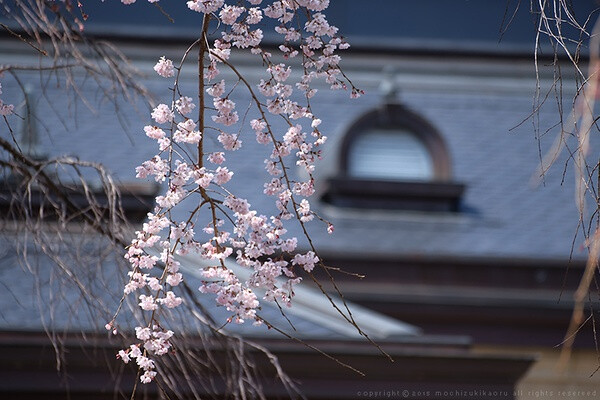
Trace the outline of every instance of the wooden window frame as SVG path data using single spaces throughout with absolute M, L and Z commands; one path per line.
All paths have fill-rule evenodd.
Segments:
M 355 121 L 348 130 L 341 142 L 338 170 L 338 175 L 329 179 L 322 200 L 334 205 L 344 207 L 422 211 L 455 212 L 460 211 L 460 201 L 465 188 L 463 184 L 452 182 L 452 173 L 450 157 L 445 142 L 435 127 L 422 117 L 399 104 L 385 104 L 379 108 L 366 113 Z M 399 130 L 407 130 L 414 133 L 423 143 L 430 154 L 433 164 L 433 180 L 423 181 L 373 179 L 352 177 L 349 173 L 350 149 L 356 139 L 372 129 Z

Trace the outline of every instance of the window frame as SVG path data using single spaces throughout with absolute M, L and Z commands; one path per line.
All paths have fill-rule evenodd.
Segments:
M 397 129 L 409 131 L 422 141 L 432 160 L 433 174 L 433 179 L 422 182 L 445 182 L 450 180 L 452 175 L 451 165 L 446 145 L 435 127 L 423 118 L 400 104 L 386 104 L 381 107 L 366 113 L 355 121 L 347 131 L 340 145 L 339 171 L 342 178 L 354 179 L 349 173 L 350 149 L 357 138 L 370 130 L 376 129 L 391 130 Z
M 452 181 L 452 173 L 450 156 L 444 140 L 435 127 L 422 117 L 399 104 L 385 104 L 380 107 L 366 113 L 353 122 L 344 135 L 339 146 L 338 170 L 337 175 L 329 178 L 321 196 L 322 200 L 334 206 L 367 209 L 389 209 L 394 210 L 455 213 L 461 211 L 461 201 L 466 185 Z M 349 174 L 350 150 L 353 143 L 358 137 L 373 129 L 383 129 L 387 130 L 400 129 L 414 133 L 430 153 L 433 164 L 433 179 L 420 181 L 404 180 L 369 179 L 354 177 Z

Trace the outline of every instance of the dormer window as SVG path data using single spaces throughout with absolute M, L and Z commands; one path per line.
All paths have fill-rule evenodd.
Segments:
M 70 168 L 57 168 L 62 164 L 48 159 L 41 146 L 36 123 L 38 119 L 35 106 L 37 102 L 31 100 L 36 98 L 29 87 L 25 87 L 23 107 L 19 112 L 23 117 L 17 143 L 26 158 L 41 163 L 24 169 L 8 169 L 8 174 L 0 177 L 0 222 L 7 220 L 16 221 L 28 218 L 38 218 L 45 221 L 54 221 L 66 214 L 68 222 L 77 223 L 84 221 L 82 215 L 93 208 L 95 217 L 101 214 L 105 217 L 109 216 L 110 203 L 116 200 L 119 213 L 131 223 L 140 223 L 147 218 L 147 213 L 152 210 L 159 187 L 153 184 L 135 183 L 115 185 L 116 195 L 111 192 L 112 199 L 102 185 L 92 182 L 83 181 L 85 174 L 79 169 L 77 175 L 72 176 L 64 172 Z M 46 178 L 40 179 L 42 170 Z M 47 166 L 43 168 L 43 162 L 47 162 Z M 45 185 L 39 185 L 40 180 Z
M 432 156 L 428 148 L 420 137 L 407 129 L 390 129 L 377 128 L 367 130 L 354 139 L 349 149 L 348 160 L 348 175 L 353 178 L 364 179 L 403 181 L 429 181 L 434 180 L 435 174 Z
M 387 104 L 364 115 L 354 122 L 346 133 L 340 145 L 338 174 L 328 180 L 327 190 L 322 197 L 325 201 L 337 206 L 361 208 L 374 208 L 453 212 L 459 211 L 460 199 L 465 186 L 451 181 L 451 166 L 449 154 L 443 139 L 436 129 L 423 118 L 399 104 Z

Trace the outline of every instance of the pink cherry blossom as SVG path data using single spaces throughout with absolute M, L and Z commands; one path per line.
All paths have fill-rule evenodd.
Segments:
M 0 101 L 0 115 L 5 116 L 7 116 L 13 114 L 14 110 L 14 106 L 11 104 L 5 104 L 1 99 Z
M 216 171 L 215 172 L 214 180 L 216 184 L 221 185 L 226 183 L 232 178 L 233 174 L 234 173 L 230 171 L 225 167 L 218 167 Z
M 174 308 L 178 306 L 182 303 L 182 299 L 179 297 L 175 296 L 175 295 L 172 291 L 168 291 L 163 299 L 158 299 L 158 302 L 164 305 L 168 308 Z
M 246 9 L 242 7 L 226 5 L 221 10 L 219 14 L 221 21 L 225 24 L 229 25 L 233 25 L 237 19 Z
M 173 62 L 171 60 L 167 59 L 163 56 L 159 60 L 153 69 L 155 70 L 157 74 L 161 76 L 166 78 L 169 77 L 173 77 L 175 73 L 174 70 Z
M 151 126 L 149 125 L 144 127 L 144 130 L 147 136 L 154 139 L 160 139 L 164 138 L 165 134 L 165 132 L 161 129 L 155 126 Z
M 224 153 L 222 152 L 212 152 L 208 157 L 208 159 L 211 163 L 220 165 L 221 164 L 225 161 Z
M 155 123 L 144 127 L 144 134 L 157 142 L 159 152 L 136 168 L 136 177 L 163 183 L 164 189 L 156 198 L 156 207 L 133 239 L 124 256 L 131 266 L 123 293 L 136 295 L 136 302 L 148 318 L 148 325 L 136 327 L 137 344 L 119 352 L 118 357 L 127 363 L 134 359 L 140 370 L 140 382 L 149 383 L 157 376 L 157 357 L 173 350 L 170 340 L 174 333 L 160 327 L 161 310 L 180 307 L 184 300 L 178 295 L 178 287 L 184 279 L 177 256 L 194 253 L 213 265 L 202 270 L 203 280 L 200 291 L 213 294 L 217 305 L 225 308 L 232 315 L 226 322 L 262 324 L 256 312 L 264 301 L 292 306 L 295 286 L 300 283 L 299 270 L 310 272 L 321 262 L 313 247 L 298 254 L 299 239 L 288 234 L 289 223 L 306 224 L 315 219 L 323 220 L 312 208 L 308 199 L 315 191 L 313 173 L 326 137 L 319 118 L 313 114 L 309 99 L 318 93 L 313 84 L 320 79 L 332 89 L 351 88 L 350 97 L 357 97 L 363 93 L 342 74 L 338 50 L 349 47 L 321 12 L 329 6 L 329 0 L 278 0 L 260 8 L 261 0 L 251 0 L 225 5 L 223 0 L 190 0 L 185 3 L 191 11 L 206 14 L 206 19 L 218 19 L 213 32 L 219 38 L 206 41 L 204 70 L 200 72 L 200 93 L 191 92 L 179 82 L 179 76 L 167 87 L 172 99 L 168 104 L 160 103 L 150 114 Z M 237 196 L 227 184 L 236 173 L 227 162 L 225 151 L 238 151 L 248 131 L 265 147 L 265 172 L 256 171 L 266 179 L 261 185 L 264 194 L 272 197 L 275 206 L 273 215 L 264 215 L 253 209 L 246 199 Z M 238 115 L 233 98 L 249 84 L 243 78 L 215 80 L 222 68 L 229 69 L 233 62 L 232 49 L 249 49 L 249 53 L 264 69 L 258 85 L 250 88 L 251 105 L 244 104 Z M 261 45 L 265 33 L 256 26 L 266 27 L 268 18 L 276 19 L 274 33 L 281 39 L 275 57 Z M 172 77 L 181 71 L 175 68 L 172 61 L 162 56 L 153 68 L 162 77 Z M 237 263 L 250 271 L 250 277 L 244 282 L 227 267 L 224 260 L 234 256 Z M 300 180 L 289 173 L 294 165 L 301 167 L 305 176 Z M 186 221 L 175 220 L 172 209 L 191 214 Z M 296 75 L 284 60 L 297 56 Z M 12 107 L 0 101 L 0 113 L 12 113 Z M 283 130 L 273 123 L 274 118 L 290 124 Z M 187 200 L 199 205 L 195 211 L 185 210 Z M 193 116 L 197 104 L 205 104 L 198 114 Z M 277 258 L 284 252 L 292 261 Z M 333 225 L 326 222 L 328 233 L 333 232 Z M 199 97 L 198 103 L 184 93 Z M 259 300 L 255 290 L 264 293 Z M 204 214 L 211 216 L 208 220 L 201 220 Z M 135 0 L 121 0 L 128 5 Z M 111 321 L 109 330 L 116 329 Z M 193 229 L 198 223 L 203 229 Z M 159 271 L 157 263 L 165 268 Z
M 234 151 L 240 149 L 242 142 L 238 139 L 236 135 L 228 134 L 224 132 L 221 132 L 218 137 L 218 141 L 222 144 L 224 149 L 227 150 Z
M 214 97 L 219 97 L 223 95 L 225 88 L 225 82 L 226 81 L 222 80 L 221 81 L 210 86 L 206 91 L 208 94 Z
M 193 102 L 192 98 L 186 96 L 182 96 L 181 98 L 176 101 L 175 106 L 179 113 L 182 115 L 186 116 L 191 113 L 196 106 Z
M 169 122 L 173 120 L 173 113 L 169 106 L 165 104 L 160 104 L 153 110 L 152 114 L 152 118 L 159 124 L 163 124 L 167 122 Z
M 201 12 L 207 14 L 213 13 L 217 11 L 223 4 L 225 0 L 191 0 L 186 3 L 189 9 L 197 12 Z
M 156 310 L 158 307 L 154 300 L 152 296 L 140 295 L 139 298 L 140 301 L 139 306 L 144 310 L 149 311 Z

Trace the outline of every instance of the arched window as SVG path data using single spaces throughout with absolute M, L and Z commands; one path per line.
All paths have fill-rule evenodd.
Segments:
M 442 137 L 430 123 L 420 116 L 398 104 L 387 104 L 360 117 L 350 127 L 344 136 L 340 146 L 338 174 L 329 180 L 323 199 L 333 205 L 368 208 L 388 208 L 414 210 L 455 212 L 459 210 L 460 199 L 465 186 L 451 181 L 451 165 L 449 153 Z
M 419 181 L 430 181 L 434 179 L 434 168 L 432 156 L 426 145 L 420 137 L 409 130 L 401 128 L 391 129 L 376 128 L 367 130 L 354 139 L 349 149 L 347 174 L 352 177 L 362 179 L 369 179 Z

